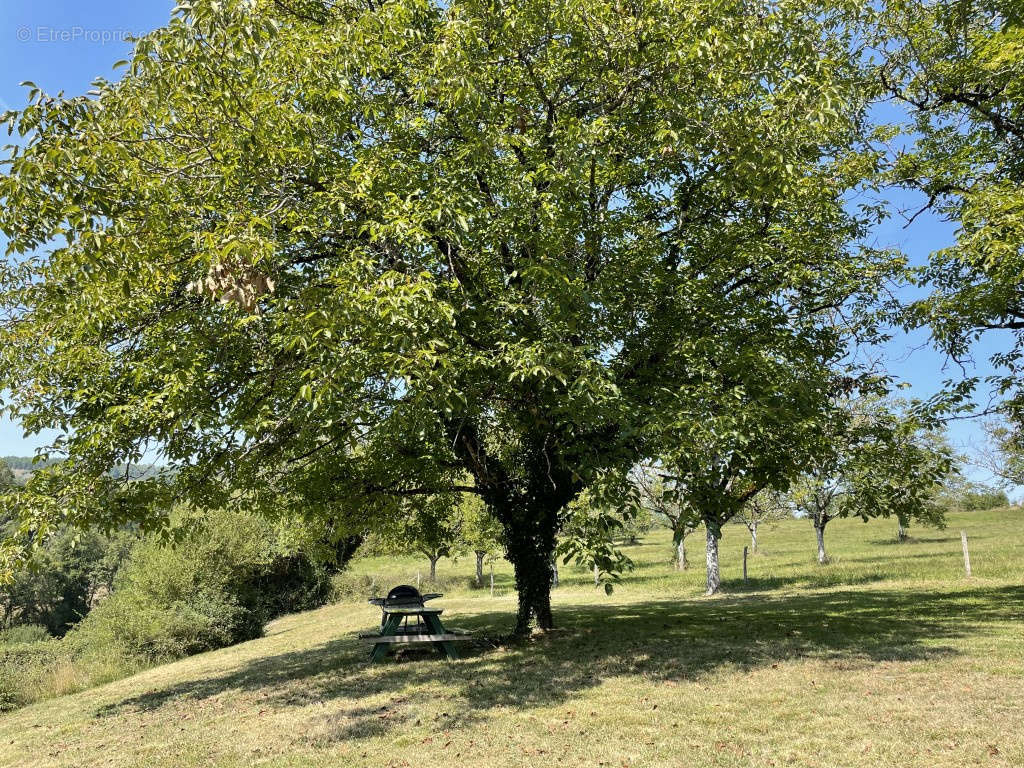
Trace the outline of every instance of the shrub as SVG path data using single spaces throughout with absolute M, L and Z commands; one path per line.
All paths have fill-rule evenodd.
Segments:
M 144 667 L 258 637 L 269 620 L 282 613 L 313 608 L 328 601 L 332 587 L 329 570 L 303 553 L 304 536 L 254 515 L 232 511 L 216 511 L 204 515 L 179 513 L 180 534 L 173 546 L 152 538 L 139 541 L 117 574 L 112 591 L 62 639 L 50 638 L 43 626 L 20 626 L 0 633 L 0 711 L 122 677 Z
M 0 646 L 6 646 L 30 643 L 34 643 L 47 640 L 52 637 L 45 627 L 37 624 L 25 624 L 23 625 L 17 625 L 4 630 L 0 630 Z
M 138 546 L 118 577 L 113 594 L 92 611 L 74 632 L 74 642 L 84 648 L 116 653 L 130 660 L 152 663 L 210 650 L 261 636 L 265 623 L 281 613 L 307 609 L 327 602 L 332 587 L 326 570 L 300 552 L 284 548 L 280 531 L 263 518 L 237 511 L 217 511 L 202 517 L 187 516 L 181 521 L 184 533 L 173 547 L 148 539 Z

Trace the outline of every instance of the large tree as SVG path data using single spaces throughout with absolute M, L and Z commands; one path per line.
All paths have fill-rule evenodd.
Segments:
M 122 79 L 70 100 L 30 86 L 28 107 L 6 117 L 22 138 L 0 183 L 0 223 L 14 256 L 0 268 L 0 388 L 13 392 L 8 411 L 28 430 L 60 429 L 53 453 L 68 460 L 34 473 L 20 506 L 24 528 L 41 537 L 61 523 L 137 521 L 160 528 L 171 497 L 202 506 L 241 503 L 269 512 L 293 507 L 332 520 L 332 531 L 362 531 L 399 496 L 477 492 L 500 522 L 519 593 L 517 631 L 550 626 L 551 558 L 563 508 L 589 485 L 597 498 L 623 478 L 668 417 L 695 415 L 722 397 L 705 379 L 725 359 L 755 366 L 815 326 L 815 318 L 881 281 L 890 264 L 846 246 L 861 228 L 843 204 L 843 194 L 870 170 L 872 158 L 849 150 L 863 119 L 859 51 L 844 11 L 828 2 L 508 2 L 403 0 L 281 3 L 201 0 L 181 5 L 169 25 L 139 40 Z M 134 484 L 107 478 L 109 468 L 146 459 L 175 470 Z
M 1015 430 L 1024 425 L 1024 388 L 1020 387 L 1024 363 L 1024 293 L 1021 276 L 1024 271 L 1024 10 L 1018 0 L 889 0 L 881 17 L 880 42 L 886 54 L 879 72 L 886 94 L 907 110 L 906 141 L 899 142 L 892 169 L 892 180 L 922 192 L 922 208 L 914 216 L 927 209 L 958 227 L 953 245 L 934 253 L 920 280 L 931 293 L 911 306 L 909 323 L 929 326 L 937 343 L 959 361 L 969 358 L 973 344 L 986 331 L 1007 335 L 992 360 L 998 372 L 993 381 L 997 392 L 1007 396 L 1003 408 Z

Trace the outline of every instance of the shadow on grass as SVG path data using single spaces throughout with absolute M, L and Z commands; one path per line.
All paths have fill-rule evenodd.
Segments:
M 805 595 L 729 595 L 712 599 L 668 600 L 609 605 L 557 605 L 559 630 L 535 641 L 493 652 L 476 648 L 455 664 L 421 660 L 389 661 L 369 667 L 366 647 L 349 635 L 316 647 L 262 658 L 227 674 L 177 683 L 105 706 L 96 713 L 99 717 L 130 711 L 155 710 L 167 704 L 200 700 L 231 691 L 258 691 L 260 707 L 281 708 L 345 698 L 349 706 L 321 722 L 317 741 L 368 738 L 396 730 L 443 705 L 442 728 L 461 728 L 485 717 L 489 709 L 500 707 L 528 708 L 556 705 L 612 677 L 637 674 L 654 681 L 696 680 L 724 666 L 747 671 L 798 658 L 818 658 L 848 664 L 929 659 L 955 654 L 948 641 L 983 631 L 986 623 L 1021 619 L 1024 588 L 1013 586 L 950 591 L 873 591 L 847 590 Z M 484 634 L 506 631 L 511 617 L 506 612 L 459 617 L 457 624 Z M 387 705 L 366 701 L 379 693 L 391 696 Z
M 912 547 L 916 545 L 942 543 L 959 545 L 960 541 L 959 532 L 946 529 L 947 533 L 933 531 L 930 535 L 909 535 L 905 540 L 899 540 L 894 536 L 867 540 L 866 543 L 872 545 L 882 545 L 896 547 Z M 992 537 L 982 534 L 974 534 L 970 536 L 971 540 L 984 540 Z

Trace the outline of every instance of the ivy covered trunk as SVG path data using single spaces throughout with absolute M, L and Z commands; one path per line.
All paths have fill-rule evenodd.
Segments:
M 518 597 L 518 608 L 514 635 L 521 636 L 529 634 L 533 622 L 541 630 L 552 629 L 554 625 L 550 605 L 550 592 L 552 580 L 551 551 L 541 552 L 534 549 L 520 541 L 509 541 L 508 557 L 512 561 Z
M 518 608 L 514 635 L 521 636 L 528 635 L 533 624 L 543 631 L 554 627 L 550 603 L 550 594 L 553 578 L 553 562 L 558 520 L 556 501 L 536 507 L 513 510 L 498 511 L 499 519 L 503 523 L 507 558 L 512 562 L 518 597 Z
M 555 543 L 559 528 L 559 513 L 581 488 L 572 466 L 556 461 L 547 448 L 552 436 L 546 431 L 532 434 L 524 440 L 524 448 L 515 464 L 519 470 L 513 473 L 500 458 L 488 454 L 487 446 L 471 421 L 452 423 L 452 444 L 474 478 L 483 499 L 501 525 L 506 557 L 512 565 L 518 597 L 517 617 L 514 633 L 517 637 L 527 635 L 534 624 L 541 630 L 553 629 L 550 595 L 554 574 Z
M 715 526 L 706 523 L 706 558 L 707 586 L 706 595 L 713 595 L 720 589 L 721 581 L 719 563 L 719 545 L 717 533 Z

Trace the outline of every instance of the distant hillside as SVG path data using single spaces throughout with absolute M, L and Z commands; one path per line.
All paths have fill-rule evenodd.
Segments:
M 17 456 L 6 456 L 0 458 L 11 468 L 19 481 L 24 481 L 34 470 L 59 463 L 59 458 L 35 463 L 33 457 Z M 161 465 L 153 464 L 131 465 L 131 479 L 148 479 L 156 476 L 167 469 Z M 124 477 L 126 469 L 125 465 L 118 465 L 109 472 L 112 477 L 119 478 Z
M 18 470 L 27 471 L 31 471 L 37 467 L 46 466 L 57 463 L 58 460 L 51 460 L 34 465 L 34 457 L 16 456 L 2 456 L 0 460 L 4 461 L 11 469 L 17 472 Z

